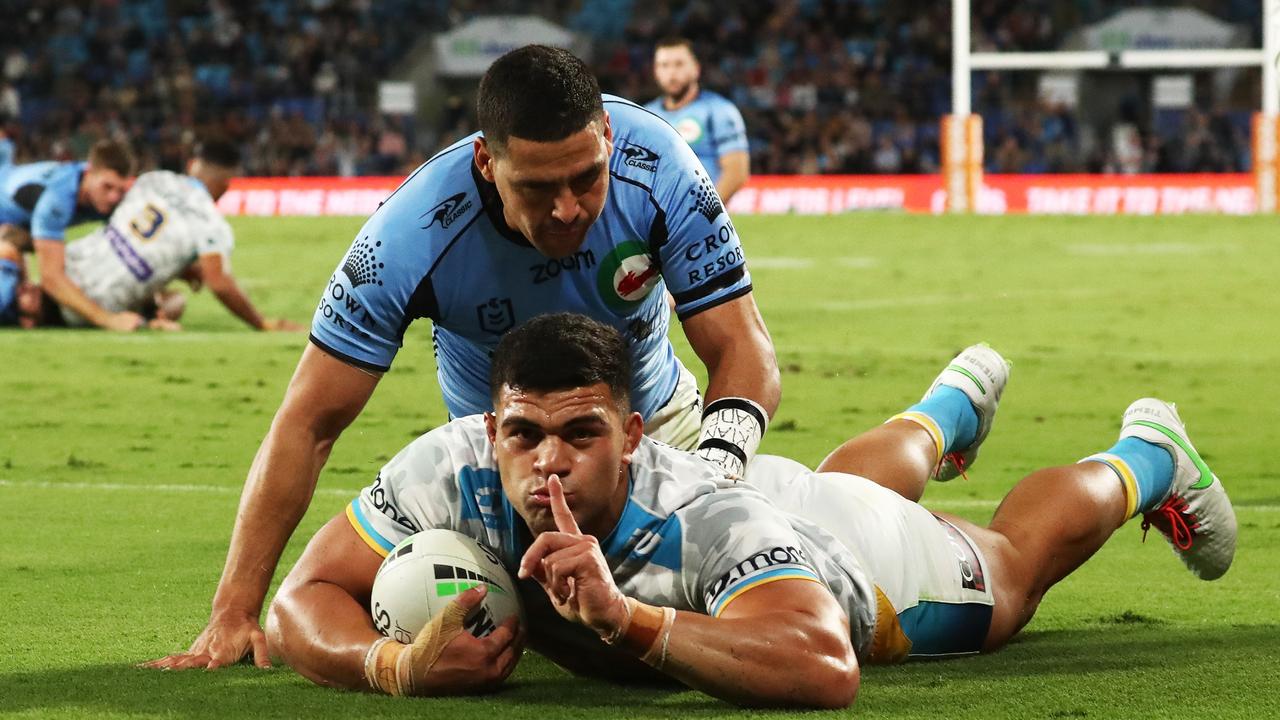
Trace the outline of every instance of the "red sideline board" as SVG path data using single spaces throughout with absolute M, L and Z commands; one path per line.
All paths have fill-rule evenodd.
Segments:
M 1040 214 L 1118 214 L 1141 215 L 1196 213 L 1248 214 L 1256 212 L 1257 202 L 1254 177 L 1250 174 L 1156 175 L 985 175 L 977 201 L 977 212 L 991 214 L 1021 213 Z M 824 214 L 872 210 L 941 213 L 945 206 L 945 195 L 939 175 L 873 176 L 833 175 L 829 176 L 754 176 L 729 204 L 730 214 Z M 224 215 L 342 215 L 369 216 L 398 185 L 401 177 L 365 177 L 361 178 L 237 178 L 218 204 Z

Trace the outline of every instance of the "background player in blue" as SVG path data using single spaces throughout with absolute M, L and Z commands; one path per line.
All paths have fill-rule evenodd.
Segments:
M 329 280 L 315 314 L 310 342 L 249 474 L 208 626 L 187 652 L 165 658 L 157 668 L 216 667 L 236 661 L 252 650 L 259 665 L 268 662 L 258 617 L 279 553 L 304 513 L 331 445 L 363 407 L 397 352 L 407 326 L 417 318 L 432 319 L 442 393 L 452 416 L 489 410 L 489 355 L 504 332 L 538 314 L 572 310 L 608 323 L 625 334 L 633 368 L 631 396 L 650 433 L 701 453 L 736 475 L 753 454 L 781 394 L 774 349 L 754 301 L 741 245 L 710 180 L 690 150 L 668 124 L 631 102 L 601 96 L 595 79 L 582 62 L 564 50 L 529 45 L 499 58 L 480 82 L 478 105 L 481 130 L 434 156 L 407 179 L 369 220 Z M 708 370 L 707 407 L 703 414 L 691 375 L 677 361 L 667 337 L 669 316 L 663 288 L 671 290 L 687 339 Z
M 674 37 L 659 42 L 655 49 L 654 64 L 655 78 L 663 95 L 644 106 L 667 120 L 689 144 L 711 177 L 725 204 L 746 182 L 749 176 L 748 142 L 744 122 L 739 111 L 729 100 L 714 92 L 699 87 L 700 67 L 690 40 Z
M 91 147 L 87 162 L 46 162 L 0 167 L 0 223 L 10 228 L 2 235 L 27 251 L 33 250 L 39 258 L 41 289 L 60 305 L 69 308 L 95 325 L 114 330 L 133 331 L 145 323 L 141 316 L 131 312 L 108 312 L 86 295 L 65 273 L 65 233 L 68 226 L 91 219 L 105 219 L 124 197 L 135 161 L 127 147 L 114 141 L 103 140 Z

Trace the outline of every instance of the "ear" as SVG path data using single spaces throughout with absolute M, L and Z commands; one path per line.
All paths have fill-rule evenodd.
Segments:
M 631 412 L 629 416 L 624 420 L 623 428 L 625 437 L 624 442 L 624 449 L 622 458 L 623 464 L 629 464 L 635 451 L 637 448 L 644 432 L 644 422 L 642 416 L 637 412 Z
M 474 161 L 478 171 L 487 182 L 492 183 L 496 182 L 493 167 L 495 160 L 493 154 L 489 148 L 486 141 L 483 137 L 477 137 L 473 142 L 473 151 Z
M 609 144 L 610 152 L 612 151 L 613 145 L 613 133 L 611 123 L 611 117 L 607 111 L 602 111 L 603 133 L 602 132 L 604 140 Z
M 484 417 L 487 437 L 491 444 L 496 444 L 496 418 L 493 412 L 485 412 Z

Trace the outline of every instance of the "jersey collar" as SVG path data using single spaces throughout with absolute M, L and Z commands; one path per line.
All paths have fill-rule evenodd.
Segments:
M 503 203 L 494 183 L 487 181 L 480 173 L 475 164 L 471 163 L 470 168 L 484 211 L 492 225 L 503 238 L 521 247 L 532 248 L 532 244 L 519 232 L 509 227 L 504 218 Z

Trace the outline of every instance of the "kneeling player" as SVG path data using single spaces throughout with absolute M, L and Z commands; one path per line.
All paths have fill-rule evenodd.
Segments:
M 240 160 L 235 146 L 222 141 L 208 141 L 198 149 L 185 176 L 166 171 L 153 171 L 140 176 L 102 229 L 69 245 L 66 251 L 66 274 L 94 301 L 111 312 L 129 311 L 160 320 L 151 327 L 176 328 L 185 304 L 181 295 L 165 288 L 170 282 L 181 277 L 191 282 L 193 288 L 208 287 L 228 310 L 258 330 L 301 330 L 301 326 L 286 320 L 265 320 L 239 286 L 230 271 L 230 254 L 234 244 L 231 228 L 215 207 L 216 200 L 227 190 Z M 62 307 L 61 317 L 68 325 L 86 325 L 86 319 L 68 307 Z
M 1017 484 L 986 529 L 949 515 L 931 513 L 902 495 L 919 495 L 930 475 L 945 477 L 974 457 L 989 428 L 1009 370 L 1000 355 L 982 345 L 970 348 L 945 369 L 919 405 L 837 449 L 815 473 L 785 459 L 761 457 L 735 486 L 708 462 L 643 437 L 641 417 L 629 408 L 627 355 L 616 331 L 580 316 L 554 315 L 534 319 L 502 339 L 492 364 L 494 413 L 458 419 L 421 437 L 388 463 L 374 483 L 317 534 L 286 579 L 268 613 L 271 649 L 315 683 L 391 693 L 437 694 L 487 690 L 502 682 L 516 665 L 526 632 L 512 620 L 481 640 L 464 633 L 420 632 L 417 646 L 380 637 L 366 606 L 379 562 L 398 541 L 423 528 L 450 528 L 490 545 L 521 579 L 531 646 L 566 666 L 638 677 L 649 667 L 717 697 L 744 704 L 840 707 L 851 703 L 860 685 L 860 664 L 998 649 L 1028 622 L 1046 591 L 1091 556 L 1126 520 L 1140 513 L 1169 536 L 1185 563 L 1201 578 L 1215 579 L 1229 568 L 1235 548 L 1235 518 L 1223 488 L 1194 450 L 1173 407 L 1153 399 L 1138 400 L 1125 412 L 1118 444 L 1079 463 L 1038 471 Z M 483 591 L 475 588 L 457 600 L 467 610 L 479 603 Z

